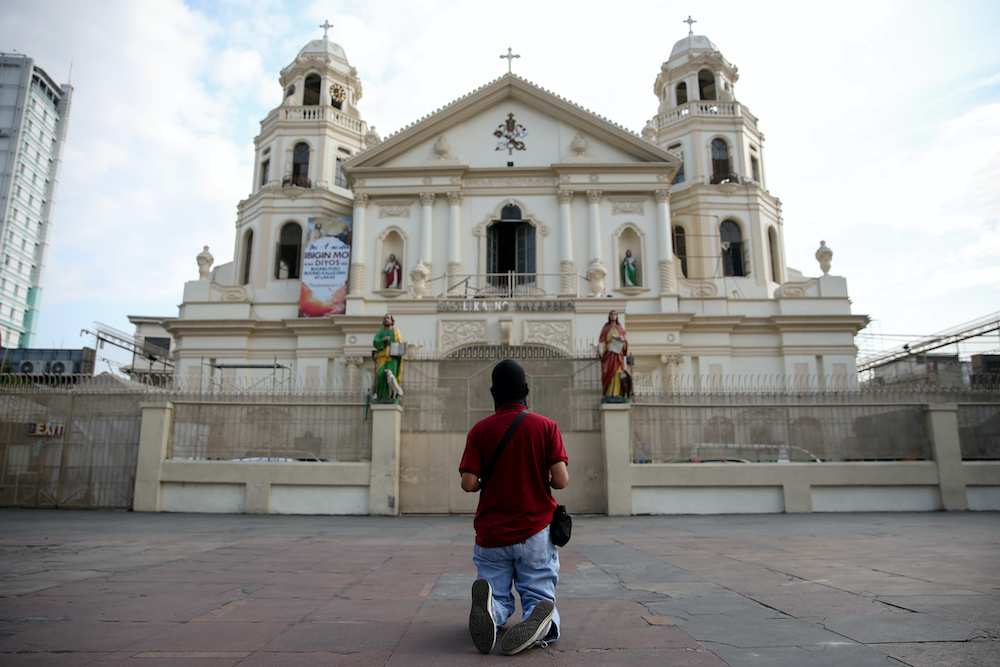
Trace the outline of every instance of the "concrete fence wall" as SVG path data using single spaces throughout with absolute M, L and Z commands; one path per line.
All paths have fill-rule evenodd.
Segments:
M 931 444 L 927 460 L 884 461 L 636 463 L 628 434 L 634 433 L 631 404 L 607 404 L 600 406 L 600 434 L 574 436 L 579 444 L 570 448 L 572 493 L 558 495 L 573 511 L 606 513 L 610 515 L 882 511 L 1000 510 L 1000 460 L 963 460 L 957 404 L 922 405 L 922 419 Z M 398 405 L 372 405 L 370 461 L 223 461 L 170 459 L 169 452 L 174 406 L 169 403 L 145 403 L 143 407 L 134 510 L 139 511 L 395 515 L 401 512 L 466 512 L 474 509 L 474 498 L 458 495 L 457 459 L 453 454 L 461 445 L 463 434 L 414 435 L 402 432 L 403 408 Z M 408 447 L 415 437 L 423 438 L 418 449 Z M 416 474 L 420 467 L 433 468 L 433 474 Z

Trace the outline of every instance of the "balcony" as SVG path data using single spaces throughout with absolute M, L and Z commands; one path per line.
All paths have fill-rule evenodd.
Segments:
M 657 128 L 661 129 L 691 117 L 737 117 L 746 118 L 748 123 L 755 129 L 757 125 L 757 118 L 751 114 L 745 106 L 738 102 L 702 101 L 692 101 L 657 116 Z
M 308 177 L 302 176 L 295 177 L 287 176 L 282 179 L 282 188 L 292 187 L 311 188 L 311 181 Z
M 362 121 L 358 118 L 346 114 L 340 110 L 326 106 L 305 106 L 301 107 L 280 107 L 272 111 L 261 123 L 261 129 L 262 133 L 272 128 L 277 122 L 306 123 L 313 123 L 325 121 L 354 132 L 362 132 Z
M 427 281 L 424 298 L 447 299 L 532 300 L 543 300 L 557 298 L 575 298 L 591 294 L 590 283 L 586 278 L 580 275 L 503 272 L 505 273 L 461 274 L 439 276 Z

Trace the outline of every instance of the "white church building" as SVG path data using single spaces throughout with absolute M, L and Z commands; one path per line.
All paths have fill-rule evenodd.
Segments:
M 829 251 L 821 242 L 814 278 L 787 267 L 780 201 L 768 190 L 765 149 L 757 118 L 736 98 L 737 70 L 707 37 L 691 34 L 677 42 L 655 77 L 656 115 L 638 135 L 510 72 L 382 140 L 361 116 L 362 81 L 341 47 L 325 37 L 309 42 L 279 75 L 284 100 L 263 120 L 255 144 L 255 170 L 248 197 L 239 203 L 231 261 L 214 266 L 209 248 L 199 256 L 200 277 L 185 284 L 176 317 L 133 317 L 139 337 L 171 338 L 175 375 L 194 383 L 205 377 L 247 379 L 277 376 L 305 385 L 366 389 L 373 381 L 372 340 L 386 312 L 392 313 L 413 358 L 446 359 L 464 349 L 536 348 L 557 357 L 593 357 L 593 346 L 610 310 L 617 310 L 627 331 L 636 387 L 664 391 L 689 380 L 723 383 L 733 377 L 776 378 L 791 385 L 830 388 L 855 384 L 855 336 L 868 319 L 852 313 L 845 278 L 829 275 Z

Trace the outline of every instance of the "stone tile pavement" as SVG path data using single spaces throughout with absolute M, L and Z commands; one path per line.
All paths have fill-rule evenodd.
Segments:
M 573 540 L 562 552 L 562 578 L 557 592 L 564 625 L 562 641 L 509 658 L 476 653 L 466 629 L 473 570 L 471 516 L 401 517 L 397 518 L 147 514 L 126 512 L 0 509 L 0 664 L 7 665 L 363 665 L 477 665 L 510 660 L 526 665 L 822 666 L 914 665 L 922 667 L 1000 665 L 1000 513 L 844 514 L 650 517 L 576 517 Z

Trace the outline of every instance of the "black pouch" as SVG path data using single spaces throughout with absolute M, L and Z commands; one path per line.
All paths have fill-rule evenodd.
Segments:
M 553 515 L 552 521 L 550 525 L 550 534 L 551 540 L 556 546 L 560 547 L 564 546 L 570 541 L 572 528 L 572 519 L 565 506 L 566 505 L 558 505 Z

